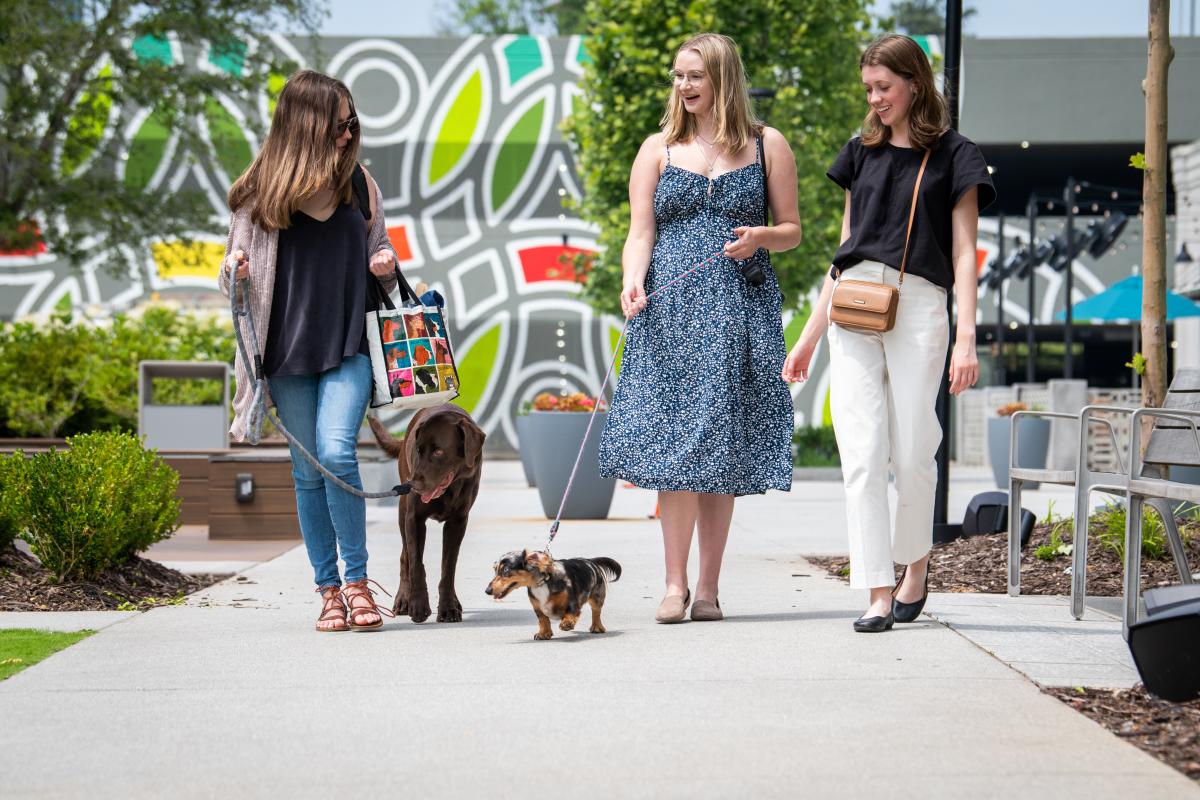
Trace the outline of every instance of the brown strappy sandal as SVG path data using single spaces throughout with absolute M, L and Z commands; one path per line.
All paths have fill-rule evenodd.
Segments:
M 347 612 L 341 588 L 337 586 L 328 586 L 326 587 L 319 587 L 315 590 L 321 594 L 323 601 L 322 611 L 317 621 L 316 630 L 320 632 L 343 632 L 350 629 L 347 620 Z M 321 623 L 334 622 L 334 626 L 321 627 Z
M 383 616 L 394 618 L 394 614 L 377 605 L 374 599 L 374 590 L 369 587 L 368 582 L 373 583 L 385 594 L 389 594 L 377 582 L 365 578 L 358 581 L 347 583 L 341 592 L 348 606 L 349 629 L 353 631 L 366 631 L 380 629 L 383 624 Z M 360 623 L 355 620 L 368 613 L 374 613 L 379 617 L 377 621 L 370 623 Z

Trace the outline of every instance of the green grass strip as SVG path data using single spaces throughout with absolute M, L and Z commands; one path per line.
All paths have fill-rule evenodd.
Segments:
M 93 634 L 92 630 L 73 632 L 57 632 L 29 629 L 0 630 L 0 680 L 6 679 L 26 668 L 71 645 Z

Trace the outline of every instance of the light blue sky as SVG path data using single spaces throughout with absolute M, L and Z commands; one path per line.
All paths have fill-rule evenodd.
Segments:
M 1144 37 L 1147 23 L 1147 0 L 965 0 L 964 4 L 978 10 L 965 24 L 966 33 L 984 37 Z M 437 21 L 453 5 L 449 0 L 327 0 L 330 13 L 323 27 L 323 34 L 334 36 L 382 35 L 391 37 L 436 35 Z M 1200 0 L 1176 0 L 1172 4 L 1172 35 L 1194 35 L 1193 22 L 1198 12 L 1195 7 Z M 874 0 L 876 11 L 890 8 L 892 0 Z

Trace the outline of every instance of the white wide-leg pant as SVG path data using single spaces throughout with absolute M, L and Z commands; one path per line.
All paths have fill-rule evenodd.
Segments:
M 854 332 L 833 324 L 829 329 L 831 372 L 831 409 L 845 485 L 850 563 L 850 583 L 853 588 L 890 587 L 894 585 L 894 563 L 908 564 L 921 558 L 931 549 L 934 499 L 937 471 L 935 458 L 942 434 L 935 407 L 946 358 L 949 332 L 946 290 L 920 277 L 906 273 L 894 328 L 884 334 Z M 842 278 L 878 281 L 883 266 L 876 262 L 864 262 L 842 272 Z M 889 469 L 894 476 L 898 499 L 893 529 L 889 511 L 888 485 Z M 900 272 L 889 267 L 885 272 L 885 280 L 895 287 Z

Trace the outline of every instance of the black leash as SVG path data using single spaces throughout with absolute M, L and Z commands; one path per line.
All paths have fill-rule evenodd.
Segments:
M 331 472 L 300 444 L 281 422 L 276 414 L 265 408 L 264 390 L 267 386 L 267 380 L 263 371 L 262 359 L 253 319 L 250 309 L 249 279 L 236 280 L 231 277 L 231 308 L 237 345 L 248 368 L 253 367 L 255 385 L 246 438 L 253 445 L 260 443 L 262 422 L 267 415 L 274 426 L 296 450 L 322 474 L 340 488 L 358 497 L 366 499 L 377 499 L 410 494 L 411 486 L 405 483 L 394 486 L 391 490 L 380 492 L 366 492 L 349 484 Z M 238 316 L 245 317 L 255 354 L 253 361 L 249 358 L 238 321 Z

